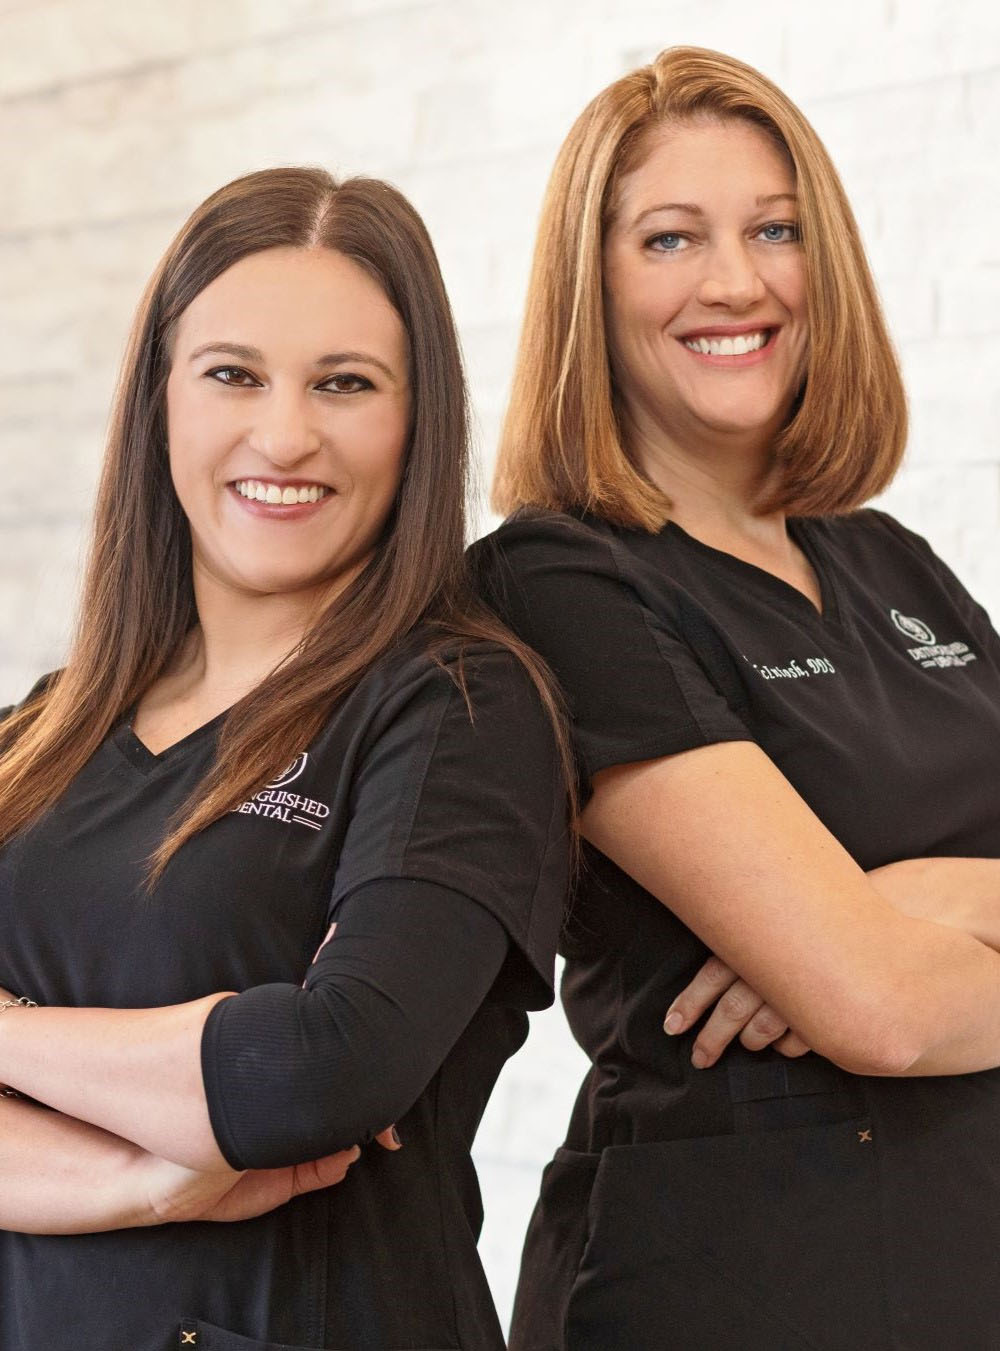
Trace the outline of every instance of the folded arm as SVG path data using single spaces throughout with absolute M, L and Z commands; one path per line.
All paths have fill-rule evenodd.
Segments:
M 600 772 L 580 824 L 585 836 L 676 914 L 815 1050 L 851 1072 L 887 1075 L 961 1074 L 1000 1065 L 1000 956 L 970 934 L 930 919 L 903 914 L 886 900 L 762 752 L 750 743 L 734 741 Z
M 302 1193 L 340 1182 L 361 1152 L 356 1148 L 305 1166 L 242 1173 L 227 1169 L 201 1174 L 152 1155 L 139 1147 L 108 1132 L 27 1101 L 0 1097 L 0 1229 L 39 1234 L 76 1234 L 185 1221 L 236 1221 L 266 1213 Z
M 139 1010 L 55 1008 L 9 1009 L 0 1014 L 0 1080 L 57 1110 L 121 1136 L 153 1154 L 203 1174 L 238 1168 L 278 1169 L 337 1153 L 371 1138 L 408 1111 L 473 1016 L 500 970 L 509 944 L 505 929 L 490 913 L 449 889 L 426 883 L 393 880 L 361 887 L 338 909 L 336 938 L 321 948 L 302 988 L 290 984 L 262 986 L 238 995 L 221 992 L 183 1005 Z
M 1000 859 L 933 857 L 897 861 L 867 872 L 868 880 L 883 897 L 903 914 L 960 929 L 996 951 L 1000 948 Z M 691 1059 L 701 1069 L 715 1063 L 728 1045 L 737 1038 L 746 1049 L 757 1051 L 771 1046 L 787 1057 L 799 1057 L 811 1049 L 740 975 L 713 954 L 672 1002 L 665 1016 L 664 1030 L 673 1036 L 686 1032 L 706 1013 L 710 1014 L 696 1036 Z

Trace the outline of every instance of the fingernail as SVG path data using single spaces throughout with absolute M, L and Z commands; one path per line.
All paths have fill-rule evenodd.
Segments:
M 397 1147 L 401 1147 L 402 1142 L 398 1132 L 394 1125 L 391 1129 L 391 1138 Z
M 684 1016 L 678 1011 L 670 1011 L 667 1016 L 664 1023 L 664 1031 L 670 1035 L 674 1035 L 682 1030 L 684 1023 Z
M 692 1054 L 692 1065 L 697 1069 L 702 1069 L 708 1066 L 709 1060 L 708 1056 L 701 1048 L 696 1048 Z

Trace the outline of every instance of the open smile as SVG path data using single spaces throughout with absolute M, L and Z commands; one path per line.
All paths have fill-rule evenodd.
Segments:
M 298 519 L 315 511 L 327 500 L 337 494 L 327 485 L 309 481 L 279 481 L 266 479 L 246 478 L 231 482 L 228 487 L 244 507 L 253 514 L 272 519 Z
M 684 335 L 678 339 L 684 347 L 696 357 L 713 363 L 720 362 L 741 365 L 754 364 L 770 355 L 779 331 L 775 326 L 738 331 L 726 330 L 705 330 Z

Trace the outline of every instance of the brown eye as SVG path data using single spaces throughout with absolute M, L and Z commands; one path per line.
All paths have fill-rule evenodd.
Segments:
M 341 394 L 350 394 L 373 388 L 372 383 L 364 377 L 355 374 L 341 373 L 327 378 L 318 388 L 323 391 Z
M 205 373 L 207 377 L 213 379 L 222 384 L 239 387 L 258 384 L 247 371 L 242 368 L 228 366 L 215 368 Z

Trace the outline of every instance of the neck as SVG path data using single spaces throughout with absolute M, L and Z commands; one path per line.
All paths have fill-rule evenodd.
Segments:
M 194 570 L 194 591 L 199 623 L 187 641 L 171 673 L 180 686 L 224 708 L 233 705 L 274 672 L 297 648 L 322 607 L 332 596 L 329 588 L 261 595 L 245 592 L 217 580 L 196 562 Z
M 681 438 L 667 434 L 660 427 L 635 419 L 628 428 L 628 442 L 633 459 L 645 474 L 671 500 L 670 518 L 692 535 L 716 547 L 728 547 L 718 541 L 742 537 L 774 548 L 787 539 L 786 518 L 784 511 L 761 511 L 761 505 L 773 493 L 780 470 L 774 460 L 772 435 L 743 433 Z

